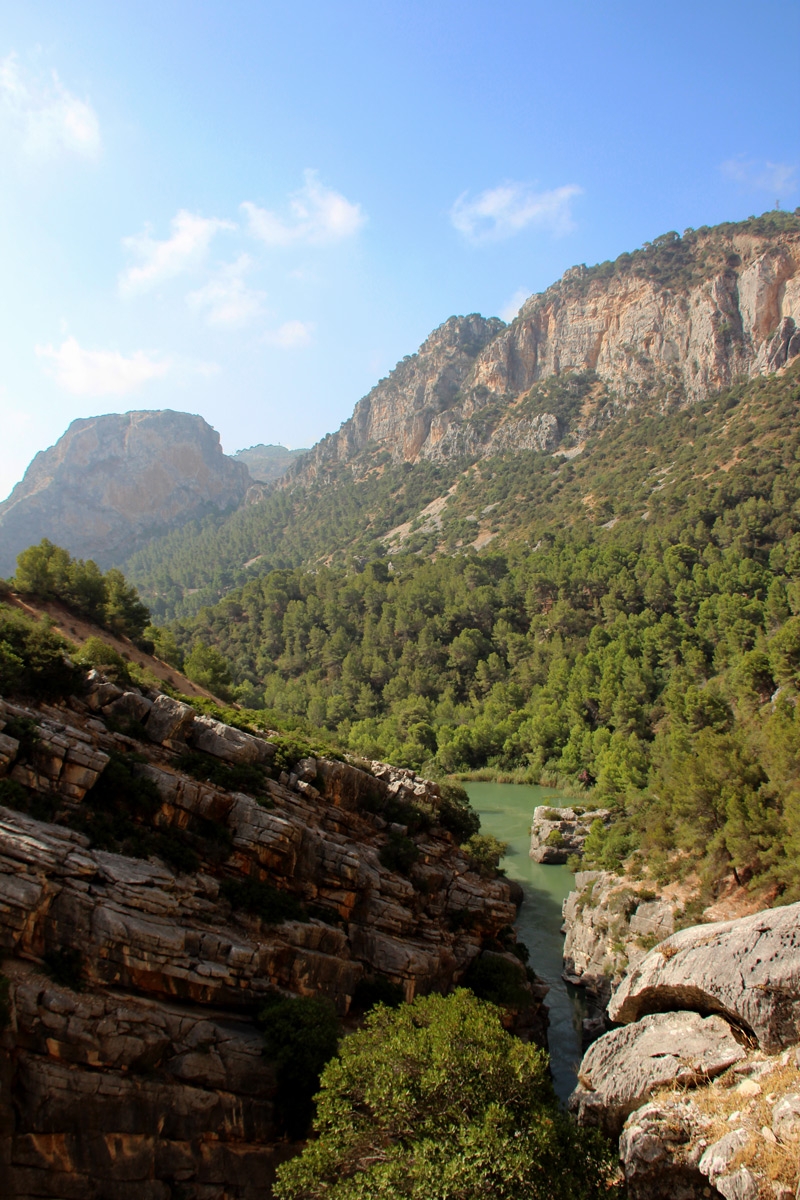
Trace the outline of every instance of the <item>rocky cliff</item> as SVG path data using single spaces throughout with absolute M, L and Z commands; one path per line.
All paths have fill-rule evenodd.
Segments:
M 666 235 L 636 252 L 594 268 L 574 267 L 547 291 L 529 298 L 511 325 L 475 316 L 452 318 L 433 332 L 416 354 L 406 358 L 357 405 L 352 417 L 290 470 L 285 482 L 310 481 L 346 462 L 358 472 L 374 465 L 376 453 L 387 452 L 393 461 L 445 460 L 462 457 L 477 458 L 516 449 L 555 450 L 570 433 L 569 447 L 628 405 L 652 402 L 658 406 L 686 404 L 739 378 L 779 369 L 800 352 L 800 216 L 768 214 L 739 224 Z M 582 385 L 567 408 L 539 386 L 546 381 L 578 374 Z
M 55 446 L 37 454 L 9 498 L 0 505 L 0 575 L 12 575 L 19 551 L 45 537 L 79 557 L 92 557 L 103 567 L 122 560 L 147 538 L 214 510 L 239 505 L 252 481 L 245 465 L 223 455 L 218 434 L 200 417 L 169 411 L 152 411 L 75 420 Z
M 291 1150 L 281 1136 L 281 1109 L 274 1068 L 264 1057 L 256 1016 L 270 995 L 326 997 L 350 1021 L 359 982 L 367 978 L 397 985 L 405 996 L 452 987 L 482 954 L 514 971 L 530 997 L 521 1013 L 543 1035 L 542 987 L 530 985 L 513 953 L 515 900 L 511 884 L 478 876 L 445 826 L 439 788 L 411 773 L 375 764 L 368 770 L 324 758 L 291 759 L 298 751 L 221 723 L 155 691 L 121 687 L 92 672 L 84 695 L 53 705 L 0 702 L 0 796 L 7 807 L 0 807 L 0 1018 L 0 1162 L 7 1194 L 18 1200 L 47 1195 L 85 1200 L 167 1200 L 179 1196 L 247 1200 L 268 1197 L 276 1163 Z

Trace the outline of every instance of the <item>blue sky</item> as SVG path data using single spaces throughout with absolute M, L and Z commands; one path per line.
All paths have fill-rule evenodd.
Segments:
M 797 118 L 800 2 L 615 3 L 343 0 L 279 3 L 122 0 L 0 3 L 0 255 L 3 283 L 0 293 L 0 498 L 10 490 L 35 452 L 53 443 L 76 416 L 164 406 L 201 414 L 219 430 L 227 453 L 261 441 L 308 446 L 346 419 L 359 397 L 453 312 L 511 315 L 526 294 L 543 289 L 573 263 L 602 261 L 665 232 L 800 204 L 800 138 Z

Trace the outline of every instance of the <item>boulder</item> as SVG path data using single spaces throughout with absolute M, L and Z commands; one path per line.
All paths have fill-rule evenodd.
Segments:
M 535 861 L 544 864 L 565 864 L 571 854 L 581 854 L 593 823 L 598 819 L 606 826 L 610 821 L 611 815 L 608 809 L 588 810 L 582 807 L 567 807 L 555 809 L 549 806 L 539 806 L 534 809 L 529 856 Z
M 613 995 L 608 1009 L 611 1020 L 626 1023 L 638 1020 L 645 1014 L 676 1009 L 689 1009 L 705 1013 L 720 1013 L 756 1037 L 762 1049 L 771 1053 L 797 1042 L 800 1017 L 800 903 L 767 910 L 737 920 L 691 927 L 673 934 L 648 954 L 639 965 L 631 971 Z
M 636 1023 L 606 1033 L 591 1045 L 581 1063 L 578 1086 L 570 1097 L 569 1106 L 580 1124 L 598 1126 L 609 1136 L 618 1136 L 627 1117 L 648 1100 L 656 1090 L 670 1084 L 690 1086 L 718 1075 L 745 1057 L 745 1050 L 733 1035 L 727 1022 L 719 1016 L 702 1017 L 693 1011 L 649 1015 Z
M 184 740 L 195 718 L 195 710 L 188 705 L 162 694 L 154 702 L 146 722 L 146 732 L 151 741 L 162 744 Z
M 261 764 L 269 762 L 275 753 L 275 746 L 262 739 L 227 725 L 208 716 L 196 715 L 192 724 L 189 739 L 194 748 L 231 763 L 242 764 Z
M 147 717 L 153 706 L 153 702 L 139 692 L 127 691 L 102 708 L 103 714 L 118 719 L 128 719 L 141 722 Z

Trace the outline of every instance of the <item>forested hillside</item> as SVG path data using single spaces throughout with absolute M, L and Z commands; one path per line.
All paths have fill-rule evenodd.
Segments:
M 532 779 L 596 783 L 594 797 L 617 804 L 620 816 L 610 836 L 590 844 L 589 856 L 609 865 L 640 845 L 652 862 L 680 847 L 712 875 L 729 868 L 795 892 L 800 815 L 797 765 L 800 736 L 795 704 L 800 664 L 800 368 L 754 380 L 685 411 L 650 417 L 634 412 L 605 431 L 577 458 L 510 454 L 477 464 L 462 477 L 442 529 L 410 537 L 404 553 L 368 562 L 362 569 L 274 570 L 158 636 L 164 654 L 209 645 L 226 659 L 240 698 L 328 729 L 355 753 L 448 771 L 482 767 L 523 768 Z M 488 508 L 509 542 L 503 553 L 414 554 L 457 541 Z

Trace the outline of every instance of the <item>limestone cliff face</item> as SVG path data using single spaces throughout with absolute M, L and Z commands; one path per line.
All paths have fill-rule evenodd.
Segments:
M 21 481 L 0 508 L 0 575 L 12 574 L 18 552 L 45 537 L 79 557 L 92 557 L 103 567 L 122 560 L 148 536 L 165 531 L 214 508 L 223 509 L 241 502 L 252 481 L 245 466 L 223 455 L 218 434 L 201 417 L 166 410 L 107 415 L 75 421 L 53 447 L 36 455 Z
M 268 1200 L 276 1163 L 292 1151 L 282 1139 L 279 1092 L 255 1017 L 273 988 L 288 996 L 326 996 L 345 1018 L 363 977 L 383 976 L 401 986 L 406 996 L 452 987 L 481 953 L 510 958 L 516 908 L 512 884 L 480 878 L 450 832 L 437 823 L 412 835 L 418 858 L 406 875 L 387 865 L 381 851 L 406 830 L 401 815 L 414 802 L 436 812 L 438 786 L 379 763 L 366 772 L 348 763 L 306 758 L 282 771 L 274 766 L 276 744 L 218 722 L 158 692 L 126 691 L 92 672 L 85 697 L 54 706 L 0 703 L 0 791 L 19 808 L 0 807 L 0 1172 L 8 1196 L 102 1197 L 111 1200 L 169 1200 L 177 1194 L 228 1200 Z M 95 789 L 122 755 L 157 798 L 138 827 L 143 837 L 194 836 L 199 866 L 182 872 L 156 857 L 137 857 L 96 847 L 80 832 Z M 299 903 L 297 918 L 271 922 L 231 903 L 225 883 L 245 880 L 267 884 Z M 251 795 L 185 774 L 187 757 L 261 771 L 259 794 Z M 532 1003 L 519 1014 L 541 1036 L 546 1021 L 540 999 L 546 988 L 528 985 Z M 73 979 L 54 979 L 53 960 L 73 967 Z
M 498 318 L 486 319 L 474 314 L 466 317 L 452 317 L 430 334 L 417 353 L 406 357 L 357 404 L 352 416 L 335 435 L 330 435 L 317 444 L 286 477 L 290 480 L 311 480 L 338 464 L 350 461 L 368 446 L 388 451 L 394 461 L 417 461 L 429 440 L 432 426 L 437 417 L 457 404 L 462 386 L 474 366 L 476 357 L 506 325 Z
M 779 369 L 800 353 L 800 230 L 760 235 L 743 224 L 660 238 L 654 246 L 598 268 L 574 267 L 546 292 L 530 297 L 511 325 L 475 316 L 452 318 L 433 332 L 417 353 L 405 359 L 361 401 L 339 431 L 323 440 L 289 472 L 281 485 L 324 479 L 326 470 L 347 462 L 357 472 L 375 464 L 374 453 L 386 451 L 394 462 L 484 457 L 511 450 L 555 451 L 568 431 L 563 419 L 543 405 L 524 404 L 537 384 L 569 372 L 595 372 L 599 385 L 569 426 L 574 444 L 617 412 L 644 401 L 673 406 L 689 403 L 742 377 Z

